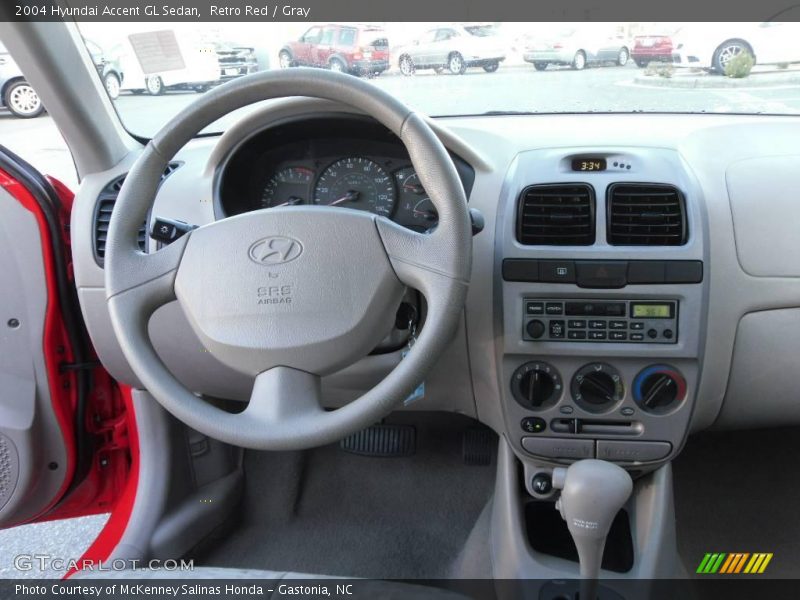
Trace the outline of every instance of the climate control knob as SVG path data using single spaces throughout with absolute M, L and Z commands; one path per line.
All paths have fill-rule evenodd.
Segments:
M 512 376 L 511 389 L 513 396 L 523 407 L 536 410 L 546 408 L 555 404 L 560 397 L 563 390 L 562 380 L 557 370 L 547 362 L 533 361 L 524 364 L 515 370 Z
M 578 405 L 590 412 L 603 412 L 623 399 L 625 391 L 621 375 L 615 368 L 605 363 L 589 363 L 578 371 L 572 379 L 571 390 L 573 398 Z
M 633 399 L 643 410 L 653 413 L 666 413 L 686 397 L 687 387 L 685 378 L 673 367 L 666 365 L 653 365 L 641 371 L 634 380 L 633 387 Z

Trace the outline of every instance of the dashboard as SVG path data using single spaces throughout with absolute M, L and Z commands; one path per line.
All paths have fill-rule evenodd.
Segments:
M 384 128 L 366 120 L 313 119 L 289 123 L 257 133 L 234 150 L 220 170 L 217 203 L 220 216 L 229 216 L 255 210 L 298 205 L 333 206 L 366 211 L 388 218 L 412 230 L 425 233 L 437 225 L 438 217 L 435 208 L 425 191 L 402 143 Z M 461 158 L 452 156 L 468 197 L 474 178 L 474 170 Z
M 800 404 L 793 402 L 800 335 L 800 240 L 794 233 L 797 184 L 795 170 L 800 123 L 797 118 L 725 115 L 515 115 L 437 119 L 430 122 L 452 157 L 471 206 L 485 217 L 485 229 L 473 237 L 473 272 L 462 325 L 424 384 L 424 392 L 405 409 L 455 412 L 472 416 L 503 434 L 525 466 L 527 486 L 539 470 L 586 456 L 608 458 L 642 473 L 677 456 L 689 432 L 709 427 L 748 428 L 800 422 Z M 199 226 L 230 216 L 285 204 L 332 205 L 373 212 L 421 232 L 436 225 L 402 143 L 377 123 L 329 102 L 294 99 L 245 116 L 221 136 L 196 138 L 175 156 L 177 167 L 163 182 L 150 214 Z M 76 278 L 87 326 L 104 365 L 119 381 L 137 385 L 109 325 L 102 265 L 94 256 L 99 201 L 111 183 L 127 173 L 138 155 L 136 151 L 112 169 L 86 177 L 78 195 L 73 220 Z M 217 399 L 247 400 L 253 382 L 204 353 L 185 352 L 200 345 L 176 302 L 160 308 L 149 323 L 154 345 L 176 376 L 197 392 Z M 340 406 L 372 387 L 403 359 L 404 338 L 397 344 L 323 380 L 327 406 Z M 143 234 L 142 247 L 153 252 L 159 246 Z M 535 221 L 548 213 L 556 230 Z M 631 208 L 644 196 L 647 208 L 636 212 Z

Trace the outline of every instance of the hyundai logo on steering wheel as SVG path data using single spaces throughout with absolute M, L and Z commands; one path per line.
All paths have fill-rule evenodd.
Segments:
M 300 242 L 292 238 L 284 236 L 273 236 L 258 240 L 250 246 L 248 253 L 251 260 L 258 264 L 266 266 L 272 266 L 287 263 L 299 257 L 303 251 L 303 247 Z

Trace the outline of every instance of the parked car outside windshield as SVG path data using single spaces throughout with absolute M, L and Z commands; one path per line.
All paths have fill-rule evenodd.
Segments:
M 200 93 L 229 79 L 265 69 L 324 69 L 362 78 L 425 114 L 439 116 L 523 113 L 736 113 L 800 114 L 800 23 L 659 23 L 645 22 L 595 23 L 484 23 L 455 21 L 432 23 L 353 22 L 215 23 L 82 23 L 78 25 L 91 53 L 93 43 L 103 49 L 110 65 L 119 65 L 120 93 L 113 103 L 128 130 L 145 138 L 153 134 Z M 162 46 L 158 56 L 138 54 L 134 42 L 142 36 L 176 40 Z M 250 106 L 210 126 L 205 132 L 223 131 Z M 98 68 L 98 78 L 110 67 Z

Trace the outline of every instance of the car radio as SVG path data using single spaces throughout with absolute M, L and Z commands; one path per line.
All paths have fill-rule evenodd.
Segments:
M 562 341 L 575 342 L 648 343 L 673 344 L 678 341 L 678 300 L 613 300 L 536 298 L 526 297 L 523 301 L 523 339 L 527 341 L 546 342 Z

